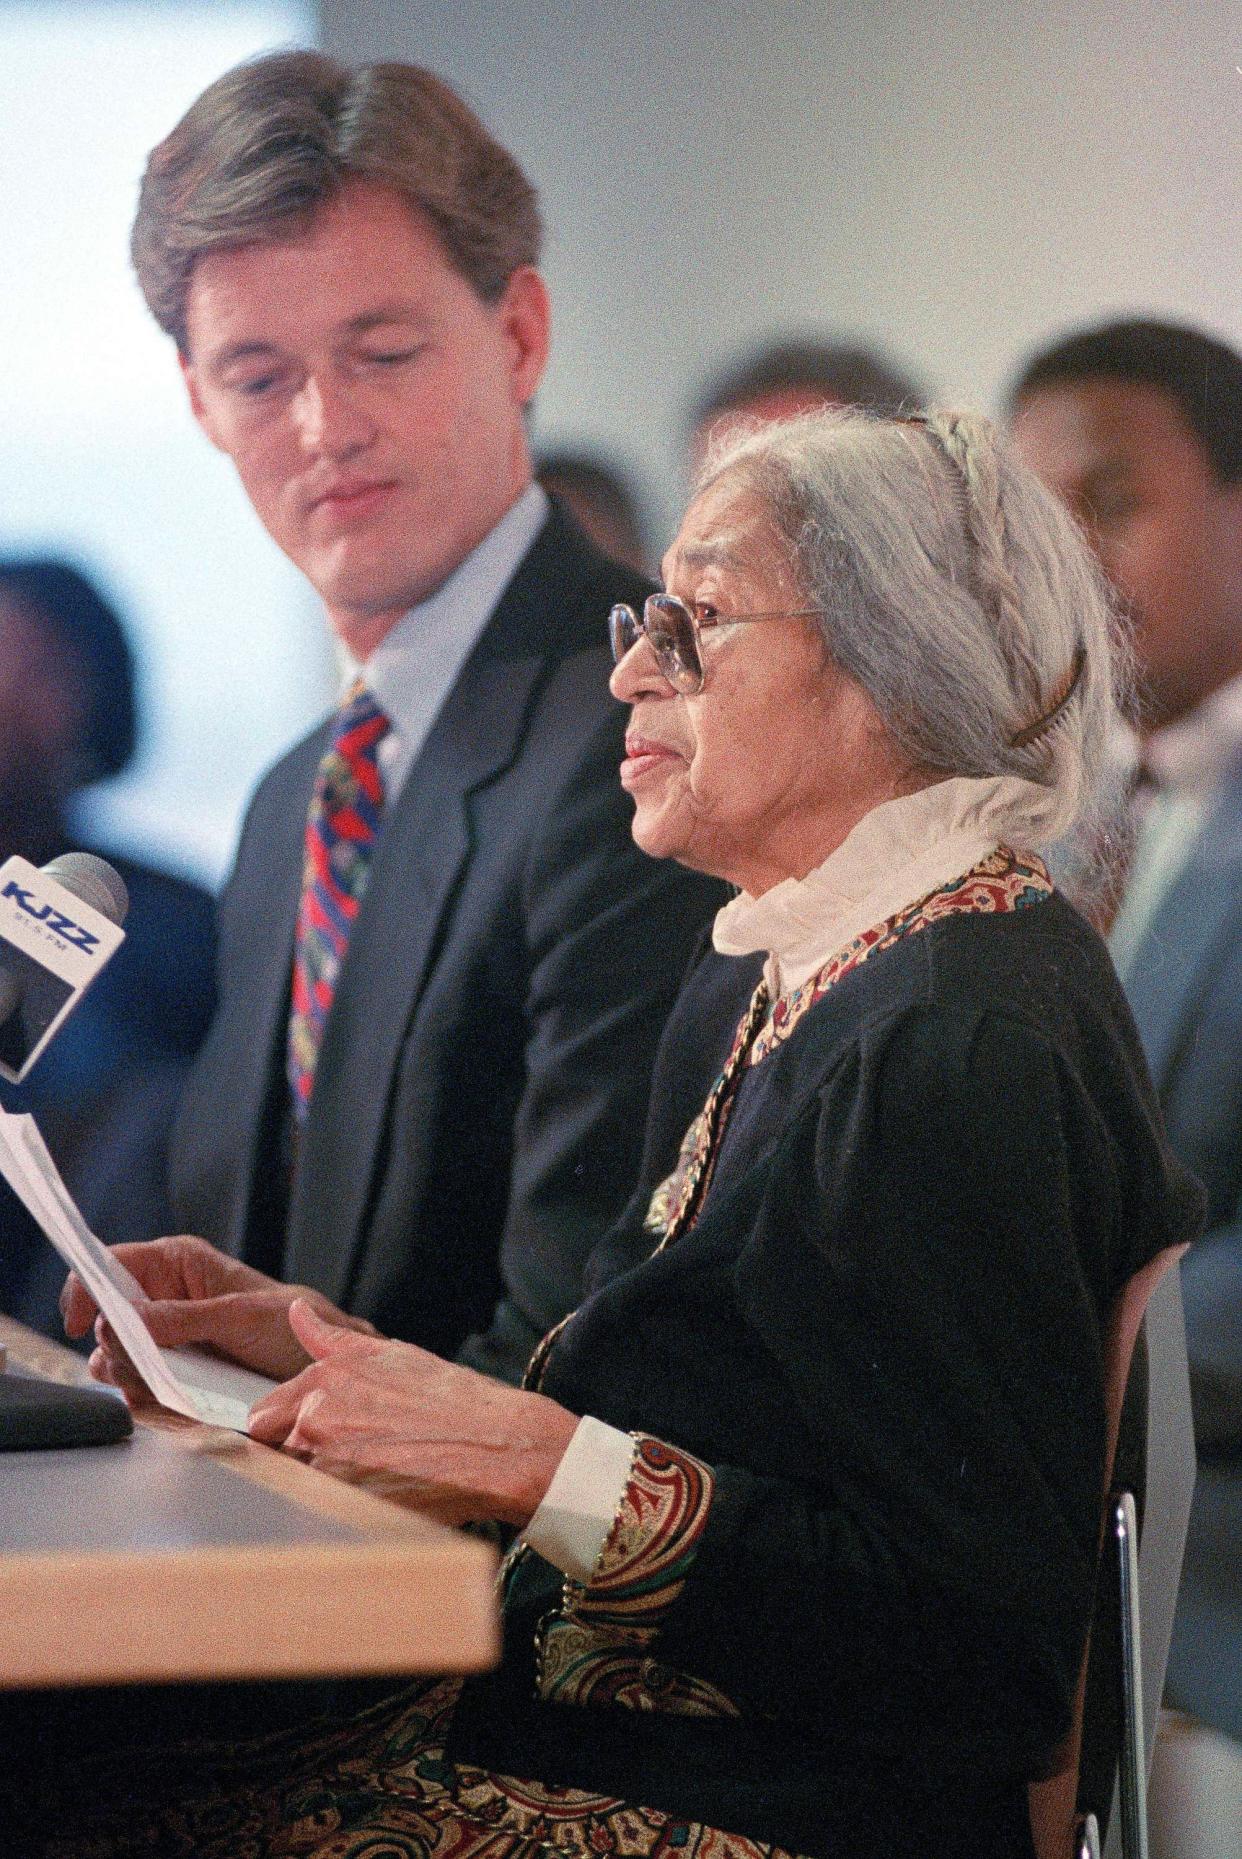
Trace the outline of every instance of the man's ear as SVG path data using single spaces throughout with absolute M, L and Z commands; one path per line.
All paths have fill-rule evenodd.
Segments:
M 546 366 L 550 346 L 551 314 L 549 295 L 542 276 L 533 266 L 522 266 L 511 275 L 497 306 L 500 325 L 509 345 L 511 381 L 515 400 L 525 407 L 533 398 Z
M 178 350 L 178 361 L 193 416 L 203 432 L 212 444 L 222 450 L 226 449 L 215 428 L 211 415 L 204 402 L 194 364 L 185 353 Z

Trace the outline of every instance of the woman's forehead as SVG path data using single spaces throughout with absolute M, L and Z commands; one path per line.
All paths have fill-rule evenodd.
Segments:
M 666 583 L 672 575 L 701 572 L 712 567 L 750 575 L 769 567 L 773 541 L 770 522 L 753 493 L 736 485 L 720 484 L 712 486 L 689 505 L 680 528 L 662 563 Z

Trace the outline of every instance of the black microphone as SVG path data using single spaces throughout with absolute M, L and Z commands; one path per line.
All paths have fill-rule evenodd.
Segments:
M 121 876 L 104 860 L 90 853 L 72 852 L 57 857 L 41 870 L 15 856 L 0 864 L 0 1073 L 14 1081 L 23 1079 L 124 939 L 123 924 L 128 908 L 128 894 Z

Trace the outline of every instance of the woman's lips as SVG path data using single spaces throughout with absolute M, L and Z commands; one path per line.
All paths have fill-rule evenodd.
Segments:
M 632 788 L 653 772 L 684 758 L 669 746 L 650 740 L 632 737 L 626 739 L 626 755 L 620 766 L 620 780 L 623 787 Z

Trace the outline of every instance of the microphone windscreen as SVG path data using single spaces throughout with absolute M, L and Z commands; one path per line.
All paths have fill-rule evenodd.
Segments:
M 128 895 L 126 886 L 119 874 L 108 862 L 97 856 L 86 852 L 69 852 L 58 856 L 41 869 L 46 875 L 118 926 L 123 925 L 128 911 Z

